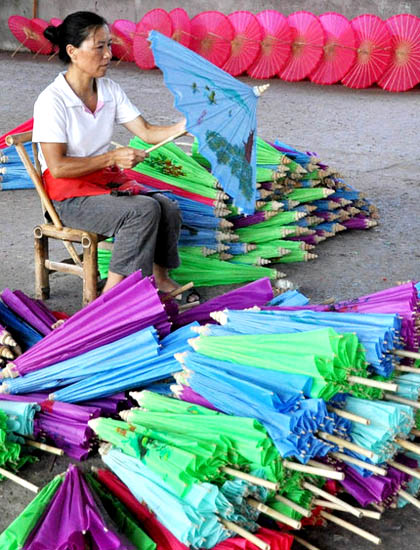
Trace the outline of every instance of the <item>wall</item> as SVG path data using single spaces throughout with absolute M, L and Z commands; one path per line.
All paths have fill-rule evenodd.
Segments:
M 38 0 L 38 17 L 48 20 L 52 17 L 64 18 L 68 13 L 80 10 L 88 10 L 98 12 L 111 22 L 117 19 L 127 19 L 138 22 L 146 12 L 159 6 L 168 11 L 176 7 L 183 7 L 191 17 L 200 12 L 210 9 L 218 10 L 227 14 L 238 9 L 247 10 L 256 13 L 265 9 L 275 9 L 286 15 L 299 10 L 308 10 L 317 15 L 329 11 L 337 11 L 350 19 L 363 13 L 373 13 L 384 19 L 399 13 L 411 13 L 420 17 L 420 0 L 301 0 L 279 0 L 275 1 L 263 0 L 215 0 L 161 0 L 157 2 L 153 0 L 80 0 L 62 1 Z M 8 28 L 7 21 L 10 15 L 17 14 L 31 18 L 33 13 L 33 2 L 29 0 L 0 0 L 0 50 L 14 50 L 18 44 Z

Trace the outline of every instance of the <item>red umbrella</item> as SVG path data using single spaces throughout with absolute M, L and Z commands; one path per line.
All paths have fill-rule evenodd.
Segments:
M 7 147 L 6 141 L 5 140 L 7 136 L 12 134 L 30 131 L 33 129 L 33 118 L 31 118 L 26 121 L 15 128 L 5 133 L 4 135 L 0 136 L 0 149 L 2 149 Z
M 345 86 L 353 88 L 365 88 L 370 86 L 379 79 L 385 70 L 389 63 L 391 58 L 391 36 L 386 25 L 378 16 L 370 14 L 364 14 L 351 20 L 351 25 L 356 35 L 357 51 L 357 57 L 354 64 L 341 81 Z
M 325 32 L 318 18 L 310 12 L 306 11 L 299 11 L 289 15 L 287 21 L 292 31 L 292 53 L 290 58 L 283 70 L 279 74 L 280 78 L 287 81 L 298 81 L 303 79 L 309 75 L 317 66 L 321 59 L 323 54 L 323 47 L 325 43 Z
M 343 15 L 333 12 L 328 12 L 319 17 L 321 23 L 326 33 L 326 41 L 323 56 L 317 68 L 311 73 L 309 77 L 312 82 L 319 84 L 332 84 L 340 80 L 348 71 L 354 62 L 356 55 L 356 45 L 355 34 L 349 21 Z
M 176 8 L 168 12 L 172 22 L 172 34 L 171 38 L 186 47 L 189 47 L 191 39 L 191 26 L 190 19 L 186 11 L 182 8 Z
M 133 37 L 136 30 L 136 24 L 129 20 L 123 19 L 119 19 L 114 21 L 111 26 L 112 50 L 113 55 L 122 61 L 122 60 L 131 62 L 134 61 L 133 48 Z
M 401 14 L 390 17 L 385 23 L 391 35 L 392 45 L 392 58 L 390 64 L 378 81 L 379 86 L 389 91 L 405 91 L 410 89 L 420 82 L 420 19 L 414 15 L 406 14 Z
M 54 26 L 58 26 L 62 24 L 63 20 L 58 18 L 51 18 L 49 22 L 50 25 Z
M 261 26 L 256 17 L 250 11 L 236 11 L 227 16 L 234 29 L 234 37 L 231 44 L 231 52 L 230 56 L 222 67 L 225 71 L 234 76 L 239 75 L 248 69 L 248 68 L 254 61 L 260 52 L 263 33 Z
M 39 23 L 42 20 L 31 20 L 25 17 L 17 15 L 11 15 L 8 20 L 8 25 L 11 32 L 21 43 L 21 45 L 26 47 L 35 53 L 48 54 L 52 53 L 52 45 L 50 41 L 44 37 L 43 32 L 44 28 L 48 25 L 45 21 L 45 26 Z M 21 46 L 12 53 L 13 57 Z
M 202 56 L 218 67 L 222 67 L 230 55 L 231 51 L 231 42 L 234 36 L 234 29 L 227 16 L 217 11 L 206 11 L 198 14 L 191 21 L 191 39 L 190 48 L 194 51 Z
M 142 19 L 137 24 L 133 41 L 133 50 L 134 60 L 138 67 L 142 69 L 151 69 L 155 67 L 154 57 L 148 39 L 149 31 L 155 30 L 169 37 L 172 35 L 172 22 L 170 16 L 164 9 L 156 8 L 146 13 Z
M 263 39 L 261 43 L 261 50 L 259 55 L 251 66 L 248 68 L 247 73 L 254 78 L 270 78 L 282 70 L 291 55 L 292 32 L 284 15 L 275 10 L 264 10 L 256 16 L 263 30 Z

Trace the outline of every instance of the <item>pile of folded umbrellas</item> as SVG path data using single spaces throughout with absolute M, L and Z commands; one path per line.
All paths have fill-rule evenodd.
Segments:
M 94 540 L 98 548 L 168 548 L 288 548 L 296 541 L 311 549 L 301 531 L 304 526 L 334 523 L 378 545 L 380 538 L 347 518 L 380 518 L 383 510 L 411 504 L 419 509 L 420 470 L 419 419 L 419 288 L 412 282 L 330 306 L 312 304 L 295 290 L 274 298 L 270 278 L 255 281 L 180 313 L 176 301 L 158 294 L 152 279 L 136 273 L 59 325 L 31 344 L 15 321 L 31 326 L 36 302 L 18 292 L 4 291 L 1 321 L 7 348 L 13 349 L 13 342 L 26 348 L 13 354 L 2 371 L 0 410 L 5 442 L 17 439 L 16 445 L 60 445 L 52 430 L 42 428 L 41 414 L 55 414 L 56 433 L 67 420 L 77 420 L 89 431 L 90 449 L 98 449 L 107 469 L 83 475 L 74 467 L 45 487 L 22 515 L 26 528 L 20 527 L 20 517 L 3 533 L 4 548 L 36 548 L 56 524 L 62 525 L 63 544 L 75 540 L 81 549 Z M 11 475 L 14 466 L 6 461 L 4 470 Z M 31 315 L 22 305 L 31 303 Z M 105 531 L 108 545 L 101 541 Z
M 156 64 L 147 39 L 150 31 L 155 30 L 173 39 L 207 59 L 233 76 L 244 74 L 256 79 L 279 77 L 286 81 L 298 81 L 308 78 L 314 83 L 328 85 L 340 82 L 349 88 L 366 88 L 376 83 L 385 90 L 397 92 L 411 89 L 420 82 L 419 41 L 420 19 L 412 14 L 400 14 L 391 16 L 385 21 L 373 14 L 362 14 L 350 20 L 338 12 L 323 13 L 318 16 L 310 12 L 301 10 L 286 16 L 274 9 L 267 9 L 255 14 L 244 10 L 236 11 L 227 15 L 214 10 L 199 13 L 191 19 L 183 8 L 179 7 L 167 12 L 160 7 L 145 13 L 138 23 L 124 19 L 117 19 L 110 25 L 113 55 L 121 61 L 135 62 L 141 70 L 153 69 Z M 55 17 L 48 22 L 39 18 L 29 19 L 19 15 L 12 15 L 8 21 L 9 29 L 20 43 L 13 55 L 24 46 L 36 54 L 55 56 L 57 50 L 43 35 L 43 31 L 49 24 L 58 25 L 62 22 Z

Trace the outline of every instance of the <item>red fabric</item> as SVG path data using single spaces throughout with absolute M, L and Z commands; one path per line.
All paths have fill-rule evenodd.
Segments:
M 93 196 L 111 193 L 113 187 L 120 188 L 121 184 L 127 186 L 136 182 L 117 167 L 108 167 L 77 178 L 54 178 L 48 168 L 43 174 L 44 186 L 49 197 L 54 200 L 61 201 L 70 198 L 85 196 Z
M 0 149 L 6 148 L 8 146 L 7 145 L 5 140 L 8 135 L 25 132 L 30 131 L 33 129 L 33 118 L 31 118 L 15 128 L 5 133 L 4 135 L 0 136 Z
M 100 469 L 97 473 L 98 480 L 107 487 L 141 522 L 141 526 L 146 533 L 157 545 L 157 550 L 189 550 L 187 546 L 178 541 L 170 531 L 159 522 L 151 511 L 143 504 L 138 501 L 124 484 L 111 471 Z
M 60 311 L 52 311 L 52 313 L 57 320 L 66 320 L 71 317 L 70 316 L 70 315 L 64 312 Z

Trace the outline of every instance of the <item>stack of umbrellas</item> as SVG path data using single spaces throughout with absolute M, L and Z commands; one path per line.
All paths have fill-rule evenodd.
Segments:
M 18 189 L 33 189 L 34 185 L 27 172 L 14 146 L 10 146 L 2 149 L 0 149 L 0 190 L 4 191 Z M 27 143 L 24 146 L 33 163 L 33 154 L 32 143 Z

